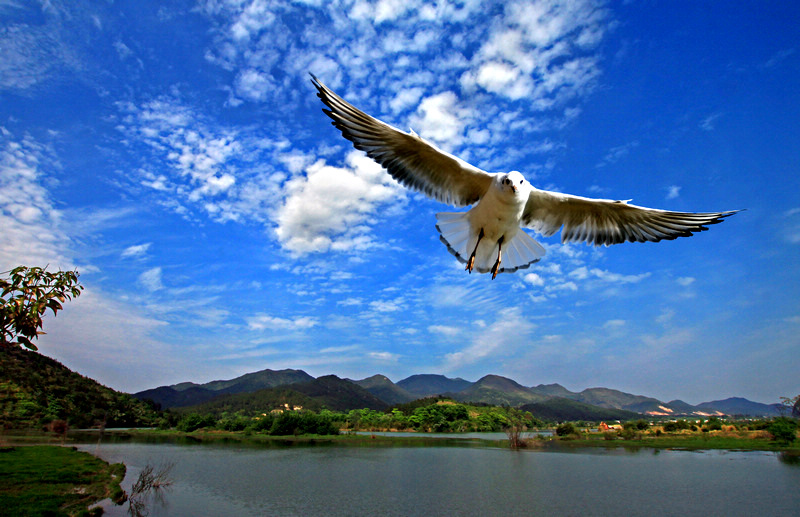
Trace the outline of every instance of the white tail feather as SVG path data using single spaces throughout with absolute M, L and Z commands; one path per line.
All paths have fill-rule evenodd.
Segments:
M 467 216 L 467 212 L 445 212 L 436 214 L 437 222 L 436 228 L 440 233 L 440 239 L 447 247 L 449 252 L 455 256 L 461 263 L 466 263 L 471 251 L 470 244 L 473 248 L 477 239 L 477 234 L 474 235 Z M 513 272 L 519 269 L 525 269 L 545 255 L 546 251 L 540 244 L 521 229 L 509 242 L 503 243 L 503 251 L 500 272 Z M 491 262 L 488 256 L 480 256 L 476 258 L 475 269 L 479 272 L 484 273 L 489 271 L 493 263 L 497 247 L 493 247 Z

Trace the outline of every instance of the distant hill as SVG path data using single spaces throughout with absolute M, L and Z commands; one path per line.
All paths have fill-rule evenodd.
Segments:
M 515 406 L 540 403 L 555 397 L 574 401 L 594 407 L 632 412 L 640 415 L 656 417 L 699 417 L 728 414 L 734 415 L 777 416 L 779 404 L 768 405 L 737 398 L 709 402 L 694 406 L 679 400 L 664 402 L 654 398 L 603 387 L 590 388 L 575 393 L 558 384 L 541 384 L 528 388 L 511 379 L 496 375 L 488 375 L 475 382 L 433 374 L 417 374 L 394 383 L 385 375 L 376 375 L 360 380 L 342 380 L 362 389 L 375 399 L 364 399 L 365 407 L 375 407 L 401 404 L 422 398 L 440 395 L 446 395 L 460 401 L 486 404 Z M 163 408 L 180 408 L 208 402 L 222 395 L 241 393 L 253 393 L 264 388 L 295 387 L 314 381 L 313 377 L 301 370 L 272 370 L 266 369 L 229 380 L 220 380 L 202 384 L 185 382 L 135 393 L 136 398 L 152 400 Z M 346 400 L 338 402 L 331 393 L 324 396 L 326 407 L 352 407 L 359 396 L 341 391 Z M 587 415 L 580 419 L 591 420 Z M 560 407 L 565 403 L 559 400 Z
M 277 409 L 282 409 L 286 403 L 292 407 L 297 406 L 316 411 L 327 409 L 335 411 L 348 411 L 354 409 L 368 409 L 381 410 L 387 408 L 388 404 L 352 382 L 330 375 L 302 383 L 296 383 L 274 388 L 268 388 L 248 393 L 224 393 L 202 404 L 180 407 L 181 412 L 196 412 L 202 414 L 210 413 L 217 415 L 227 412 L 232 413 L 242 412 L 251 416 Z
M 577 398 L 579 394 L 570 391 L 559 384 L 547 384 L 549 385 L 540 384 L 529 389 L 534 393 L 546 396 L 573 399 Z
M 450 394 L 455 399 L 466 402 L 476 402 L 495 405 L 517 406 L 528 403 L 543 401 L 547 396 L 534 393 L 529 389 L 510 379 L 495 375 L 486 375 L 464 390 L 459 392 Z
M 383 375 L 375 375 L 366 379 L 350 381 L 365 389 L 386 403 L 392 405 L 405 403 L 419 398 L 394 383 L 387 377 Z
M 70 370 L 59 362 L 37 352 L 25 351 L 18 347 L 0 345 L 0 425 L 12 428 L 39 428 L 54 420 L 66 420 L 71 428 L 86 428 L 105 423 L 106 427 L 138 427 L 155 425 L 160 417 L 152 407 L 130 395 L 118 392 Z
M 204 403 L 223 394 L 250 393 L 263 389 L 313 381 L 314 377 L 301 370 L 286 369 L 282 370 L 275 370 L 265 369 L 228 380 L 217 380 L 202 384 L 184 382 L 170 386 L 163 386 L 138 392 L 133 395 L 140 400 L 151 400 L 159 407 L 163 409 L 190 406 Z
M 644 407 L 663 405 L 663 403 L 654 398 L 628 394 L 617 390 L 606 388 L 591 388 L 580 392 L 578 401 L 597 406 L 607 408 L 632 410 L 633 406 Z M 637 409 L 637 412 L 644 412 Z
M 333 375 L 327 375 L 306 383 L 296 384 L 291 385 L 291 388 L 305 394 L 321 403 L 330 410 L 345 411 L 353 409 L 370 409 L 381 410 L 387 408 L 388 404 L 358 385 Z
M 287 386 L 285 387 L 269 388 L 250 393 L 222 394 L 206 402 L 199 404 L 174 408 L 175 412 L 186 413 L 211 414 L 218 418 L 224 413 L 232 414 L 241 413 L 247 416 L 259 416 L 274 409 L 283 409 L 287 403 L 292 408 L 299 406 L 307 410 L 318 411 L 324 408 L 324 404 L 310 397 Z
M 738 397 L 733 397 L 722 400 L 714 401 L 698 404 L 695 408 L 704 411 L 718 411 L 728 415 L 755 416 L 779 416 L 783 407 L 781 404 L 775 404 L 769 405 L 750 401 L 746 399 Z
M 288 369 L 278 370 L 265 369 L 260 371 L 246 374 L 230 380 L 218 380 L 199 385 L 199 387 L 209 390 L 227 393 L 233 393 L 252 392 L 262 389 L 312 381 L 315 378 L 301 370 Z
M 153 402 L 157 408 L 162 409 L 189 406 L 199 404 L 220 396 L 220 393 L 204 389 L 196 386 L 190 387 L 181 386 L 181 390 L 167 386 L 159 387 L 139 392 L 133 395 L 140 400 Z
M 430 374 L 416 374 L 397 382 L 397 386 L 418 397 L 426 397 L 438 395 L 446 393 L 456 393 L 464 390 L 474 384 L 461 378 L 449 378 L 442 375 Z
M 530 412 L 536 417 L 546 421 L 554 421 L 558 422 L 583 420 L 588 421 L 602 421 L 629 420 L 642 417 L 639 413 L 618 409 L 603 408 L 561 397 L 554 397 L 541 402 L 520 406 L 521 410 Z

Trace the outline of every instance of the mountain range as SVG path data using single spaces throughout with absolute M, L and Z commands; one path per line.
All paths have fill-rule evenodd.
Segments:
M 433 374 L 416 374 L 395 383 L 382 374 L 359 380 L 345 379 L 332 375 L 315 378 L 303 371 L 290 369 L 276 370 L 265 369 L 228 380 L 217 380 L 202 384 L 187 382 L 145 390 L 134 394 L 139 399 L 153 401 L 162 408 L 184 408 L 201 404 L 223 407 L 236 407 L 252 405 L 254 396 L 264 400 L 278 400 L 278 389 L 284 399 L 291 394 L 295 399 L 307 401 L 305 407 L 326 407 L 333 410 L 380 409 L 431 396 L 447 396 L 462 402 L 520 407 L 539 417 L 560 420 L 575 420 L 624 419 L 645 417 L 701 417 L 731 415 L 742 416 L 775 416 L 780 414 L 781 404 L 764 404 L 737 397 L 692 405 L 680 400 L 664 402 L 654 398 L 602 387 L 590 388 L 575 393 L 558 384 L 551 384 L 526 387 L 509 378 L 489 374 L 474 382 Z

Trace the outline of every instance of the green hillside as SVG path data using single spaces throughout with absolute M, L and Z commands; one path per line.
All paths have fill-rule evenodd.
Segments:
M 555 397 L 544 401 L 520 406 L 520 410 L 529 412 L 535 417 L 543 420 L 560 422 L 581 420 L 592 421 L 615 420 L 629 420 L 641 417 L 639 413 L 613 408 L 605 408 L 576 401 L 561 397 Z
M 275 388 L 268 388 L 249 393 L 225 394 L 203 403 L 179 408 L 179 412 L 205 414 L 219 416 L 225 413 L 257 416 L 275 409 L 283 409 L 287 403 L 290 407 L 299 406 L 307 410 L 318 411 L 325 409 L 336 411 L 348 411 L 352 409 L 365 409 L 381 410 L 387 407 L 386 403 L 352 382 L 330 375 L 307 382 L 292 384 Z
M 138 427 L 155 425 L 160 417 L 152 407 L 130 395 L 118 392 L 70 370 L 57 361 L 35 352 L 25 351 L 17 346 L 0 346 L 0 422 L 5 428 L 32 429 L 42 428 L 55 420 L 66 420 L 71 428 L 85 428 L 104 424 L 108 427 Z

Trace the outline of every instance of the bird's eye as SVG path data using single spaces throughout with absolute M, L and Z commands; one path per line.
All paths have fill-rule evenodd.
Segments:
M 520 182 L 518 183 L 522 184 L 524 180 L 520 180 Z

